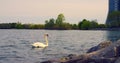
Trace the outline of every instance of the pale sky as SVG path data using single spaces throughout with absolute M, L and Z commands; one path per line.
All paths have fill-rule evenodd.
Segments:
M 104 23 L 106 19 L 108 11 L 108 0 L 0 0 L 0 22 L 5 22 L 3 23 L 10 22 L 17 22 L 19 21 L 23 23 L 44 23 L 44 21 L 51 18 L 55 18 L 56 20 L 56 17 L 59 15 L 57 14 L 63 13 L 66 19 L 66 22 L 73 23 L 77 23 L 83 19 L 93 20 L 97 19 L 99 23 Z

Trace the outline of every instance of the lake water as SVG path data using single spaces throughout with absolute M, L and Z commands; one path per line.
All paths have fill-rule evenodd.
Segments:
M 69 54 L 81 54 L 85 53 L 88 49 L 100 43 L 101 42 L 108 40 L 115 41 L 119 39 L 120 37 L 120 31 L 89 31 L 71 30 L 17 30 L 11 29 L 13 30 L 7 30 L 1 29 L 0 32 L 0 63 L 38 63 L 42 61 L 54 58 L 58 58 Z M 43 37 L 45 33 L 48 33 L 49 35 L 48 40 L 49 38 L 49 46 L 45 49 L 35 48 L 37 49 L 32 49 L 32 48 L 31 44 L 37 41 L 40 41 L 44 43 L 44 37 Z

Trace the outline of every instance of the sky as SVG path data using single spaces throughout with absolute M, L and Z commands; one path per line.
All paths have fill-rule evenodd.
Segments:
M 59 13 L 60 15 L 60 13 L 64 14 L 66 20 L 64 21 L 71 23 L 77 23 L 82 20 L 84 19 L 93 20 L 97 20 L 99 24 L 100 23 L 105 23 L 105 21 L 107 16 L 108 10 L 108 0 L 0 0 L 0 23 L 16 22 L 20 21 L 18 22 L 27 23 L 44 23 L 46 19 L 47 20 L 51 18 L 52 18 L 56 19 Z

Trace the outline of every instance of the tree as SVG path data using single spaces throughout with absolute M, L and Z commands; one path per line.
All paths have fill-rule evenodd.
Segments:
M 82 25 L 81 24 L 81 29 L 86 30 L 90 29 L 90 22 L 88 21 L 84 21 Z
M 63 22 L 64 20 L 65 22 L 65 18 L 63 14 L 59 14 L 56 20 L 56 24 L 62 24 Z
M 48 29 L 49 28 L 49 24 L 47 23 L 49 23 L 47 19 L 45 22 L 45 28 Z
M 17 23 L 9 23 L 11 26 L 11 28 L 16 28 Z
M 49 24 L 50 28 L 54 28 L 55 22 L 55 21 L 52 17 L 49 21 Z
M 77 24 L 73 24 L 72 27 L 72 29 L 78 29 L 78 25 Z
M 23 29 L 23 25 L 19 22 L 16 24 L 16 28 L 19 29 Z
M 72 25 L 68 23 L 63 23 L 63 28 L 61 29 L 68 30 L 72 29 Z
M 48 29 L 54 29 L 55 23 L 55 19 L 51 18 L 51 19 L 48 20 L 50 21 L 46 20 L 45 23 L 45 28 Z
M 31 24 L 23 24 L 23 28 L 26 29 L 31 29 Z
M 90 22 L 90 28 L 93 29 L 98 27 L 98 25 L 97 21 L 94 20 Z
M 63 28 L 63 23 L 65 20 L 65 18 L 63 14 L 59 14 L 56 20 L 56 27 L 60 27 L 58 28 L 61 29 Z
M 79 29 L 86 30 L 90 28 L 90 22 L 88 20 L 84 19 L 80 22 L 79 23 L 78 25 Z
M 98 28 L 105 28 L 108 27 L 104 24 L 100 24 L 99 23 Z

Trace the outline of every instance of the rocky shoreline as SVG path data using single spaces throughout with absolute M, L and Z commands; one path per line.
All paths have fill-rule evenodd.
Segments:
M 120 63 L 120 40 L 119 40 L 115 42 L 114 43 L 110 41 L 106 41 L 99 44 L 98 45 L 91 48 L 84 54 L 80 55 L 71 54 L 65 57 L 59 58 L 61 59 L 53 60 L 55 59 L 51 60 L 50 60 L 42 62 L 40 63 Z

